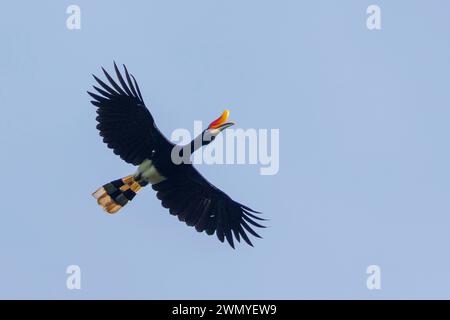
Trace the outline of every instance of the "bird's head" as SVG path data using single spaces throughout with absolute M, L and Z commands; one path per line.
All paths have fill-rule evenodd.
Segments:
M 208 144 L 215 139 L 215 137 L 221 133 L 224 130 L 229 127 L 230 127 L 236 123 L 229 121 L 227 122 L 229 115 L 230 111 L 229 110 L 225 110 L 219 118 L 218 118 L 212 122 L 210 124 L 203 134 L 203 145 L 207 145 Z

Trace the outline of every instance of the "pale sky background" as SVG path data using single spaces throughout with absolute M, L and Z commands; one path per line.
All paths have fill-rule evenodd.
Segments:
M 0 13 L 0 143 L 2 147 L 0 231 L 0 298 L 61 298 L 238 299 L 363 298 L 450 298 L 450 40 L 450 1 L 236 1 L 13 1 L 3 3 Z M 227 106 L 238 128 L 280 128 L 280 172 L 274 176 L 260 176 L 258 165 L 200 166 L 200 172 L 235 199 L 265 213 L 271 227 L 261 232 L 265 239 L 254 241 L 255 248 L 241 245 L 235 250 L 182 224 L 161 207 L 152 190 L 143 190 L 135 200 L 116 216 L 105 215 L 90 195 L 98 186 L 135 171 L 103 145 L 95 127 L 95 111 L 86 92 L 93 83 L 92 73 L 100 74 L 100 65 L 112 70 L 112 62 L 125 63 L 138 80 L 145 99 L 162 131 L 168 136 L 175 128 L 192 128 L 194 120 L 213 121 Z M 369 31 L 366 27 L 366 7 L 375 3 L 382 9 L 382 31 Z M 381 267 L 382 290 L 372 292 L 366 288 L 366 267 L 373 264 Z M 66 288 L 66 268 L 73 263 L 82 269 L 82 289 L 71 291 Z M 77 3 L 82 9 L 81 30 L 66 29 L 66 7 Z

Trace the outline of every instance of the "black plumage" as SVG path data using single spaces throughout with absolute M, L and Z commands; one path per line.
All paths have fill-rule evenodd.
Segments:
M 142 98 L 139 87 L 133 76 L 129 74 L 125 66 L 125 73 L 128 85 L 124 81 L 115 63 L 114 65 L 117 76 L 123 88 L 123 90 L 102 67 L 102 70 L 112 86 L 112 88 L 94 75 L 93 76 L 98 83 L 103 89 L 93 86 L 100 95 L 94 93 L 88 92 L 91 97 L 95 99 L 92 103 L 97 107 L 97 118 L 98 123 L 97 128 L 99 130 L 104 142 L 118 155 L 125 161 L 134 165 L 139 165 L 146 159 L 152 158 L 152 150 L 165 143 L 167 149 L 172 145 L 162 134 L 156 126 L 152 116 L 146 107 Z
M 170 155 L 174 145 L 158 129 L 151 114 L 145 105 L 137 82 L 124 65 L 124 78 L 114 62 L 118 83 L 102 68 L 109 85 L 93 75 L 99 86 L 93 86 L 97 93 L 88 92 L 93 99 L 92 104 L 97 107 L 97 127 L 105 143 L 110 148 L 125 161 L 134 165 L 139 165 L 148 158 L 165 179 L 158 183 L 152 185 L 157 197 L 161 201 L 163 208 L 168 208 L 170 213 L 189 226 L 193 226 L 199 232 L 205 232 L 209 235 L 216 233 L 218 239 L 222 242 L 226 239 L 230 246 L 234 248 L 234 238 L 238 241 L 242 238 L 247 244 L 252 245 L 247 233 L 259 238 L 253 227 L 264 228 L 257 221 L 266 220 L 257 216 L 258 212 L 233 200 L 226 194 L 211 184 L 195 169 L 191 163 L 175 164 L 171 161 Z

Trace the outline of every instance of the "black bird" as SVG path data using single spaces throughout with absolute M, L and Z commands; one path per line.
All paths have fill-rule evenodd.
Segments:
M 93 99 L 92 104 L 97 107 L 97 128 L 105 143 L 110 148 L 125 161 L 139 167 L 136 173 L 104 185 L 92 194 L 107 213 L 116 213 L 131 200 L 142 187 L 151 184 L 164 208 L 168 208 L 170 213 L 177 216 L 189 226 L 194 226 L 199 233 L 204 231 L 209 235 L 215 234 L 222 243 L 225 238 L 234 249 L 233 236 L 239 242 L 241 238 L 248 244 L 253 246 L 246 232 L 256 237 L 261 238 L 250 226 L 265 228 L 254 220 L 266 220 L 257 216 L 260 212 L 255 211 L 246 206 L 235 201 L 204 178 L 194 167 L 190 161 L 190 155 L 199 148 L 209 144 L 219 133 L 235 123 L 226 121 L 230 112 L 227 110 L 205 130 L 188 145 L 175 145 L 166 138 L 157 127 L 151 114 L 145 105 L 137 82 L 124 65 L 124 78 L 114 62 L 115 70 L 119 84 L 102 68 L 109 85 L 93 75 L 99 86 L 93 86 L 97 93 L 87 92 Z M 177 155 L 177 159 L 187 159 L 187 161 L 173 161 L 173 155 Z

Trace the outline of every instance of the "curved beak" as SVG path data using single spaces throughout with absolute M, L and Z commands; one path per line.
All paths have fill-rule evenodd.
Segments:
M 222 114 L 221 116 L 211 123 L 208 127 L 208 129 L 218 129 L 222 131 L 223 130 L 235 124 L 235 123 L 230 121 L 228 122 L 227 122 L 229 115 L 230 111 L 229 110 L 225 110 Z
M 235 126 L 235 123 L 231 121 L 229 122 L 227 122 L 221 125 L 216 129 L 218 129 L 222 131 L 229 127 L 233 126 L 234 124 Z

